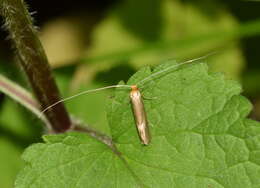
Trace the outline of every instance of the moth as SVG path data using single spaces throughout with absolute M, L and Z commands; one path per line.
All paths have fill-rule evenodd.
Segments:
M 41 112 L 42 115 L 49 109 L 60 103 L 85 94 L 99 91 L 112 88 L 120 88 L 124 87 L 130 89 L 130 93 L 129 95 L 132 108 L 132 110 L 138 134 L 142 144 L 144 145 L 148 145 L 151 141 L 151 137 L 146 113 L 141 93 L 138 86 L 141 85 L 155 77 L 173 69 L 177 68 L 183 65 L 192 63 L 193 62 L 204 59 L 211 55 L 216 53 L 217 52 L 213 52 L 206 55 L 193 59 L 182 62 L 178 64 L 175 64 L 164 69 L 160 71 L 154 73 L 148 76 L 134 85 L 113 85 L 95 89 L 88 90 L 84 91 L 72 96 L 60 100 L 46 108 Z
M 151 139 L 150 138 L 149 128 L 146 114 L 144 104 L 143 102 L 141 93 L 136 84 L 131 86 L 130 97 L 132 108 L 133 113 L 135 121 L 136 127 L 138 131 L 139 136 L 142 143 L 142 144 L 147 145 L 149 144 Z

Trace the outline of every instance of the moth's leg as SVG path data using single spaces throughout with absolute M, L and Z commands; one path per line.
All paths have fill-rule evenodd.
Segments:
M 144 96 L 143 94 L 142 98 L 146 100 L 154 100 L 159 98 L 157 97 L 152 97 Z

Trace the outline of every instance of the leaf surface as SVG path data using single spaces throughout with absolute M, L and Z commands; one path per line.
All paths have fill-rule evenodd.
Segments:
M 26 150 L 23 157 L 27 164 L 23 171 L 21 171 L 16 181 L 16 187 L 71 187 L 75 188 L 80 187 L 177 187 L 183 188 L 200 187 L 223 187 L 227 188 L 240 187 L 260 187 L 260 128 L 259 123 L 246 118 L 252 107 L 246 98 L 240 95 L 241 89 L 237 82 L 225 80 L 222 74 L 208 73 L 207 65 L 201 63 L 182 67 L 160 75 L 140 86 L 143 97 L 152 99 L 144 99 L 144 103 L 152 137 L 151 145 L 145 146 L 141 145 L 135 126 L 129 98 L 129 91 L 118 88 L 112 101 L 108 104 L 107 115 L 113 141 L 117 149 L 113 150 L 108 146 L 87 135 L 80 133 L 72 133 L 44 136 L 45 143 L 35 144 Z M 144 68 L 131 77 L 128 84 L 135 84 L 151 74 L 151 69 Z M 160 71 L 173 64 L 169 62 L 156 67 L 152 72 Z

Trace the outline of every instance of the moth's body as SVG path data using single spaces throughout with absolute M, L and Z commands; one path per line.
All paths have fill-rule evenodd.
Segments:
M 143 102 L 141 93 L 136 85 L 132 85 L 134 86 L 131 86 L 130 99 L 131 99 L 132 109 L 134 115 L 135 121 L 139 136 L 141 140 L 141 141 L 144 145 L 148 145 L 150 142 L 150 137 L 148 123 L 147 119 Z

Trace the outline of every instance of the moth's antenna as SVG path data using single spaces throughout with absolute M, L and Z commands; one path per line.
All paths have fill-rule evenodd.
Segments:
M 173 64 L 175 65 L 170 66 L 167 68 L 162 70 L 150 75 L 150 76 L 147 77 L 137 83 L 138 85 L 142 83 L 142 84 L 148 81 L 149 81 L 149 79 L 155 76 L 160 75 L 160 74 L 165 72 L 171 69 L 178 68 L 180 66 L 194 62 L 200 60 L 204 59 L 217 53 L 219 52 L 212 52 L 210 53 L 205 55 L 197 58 L 188 60 L 178 64 Z
M 95 89 L 87 90 L 71 96 L 60 100 L 47 107 L 41 111 L 41 115 L 49 109 L 55 106 L 60 103 L 74 98 L 85 94 L 94 92 L 107 89 L 114 88 L 124 87 L 131 88 L 131 86 L 127 85 L 110 85 L 112 86 L 108 86 L 100 88 Z

